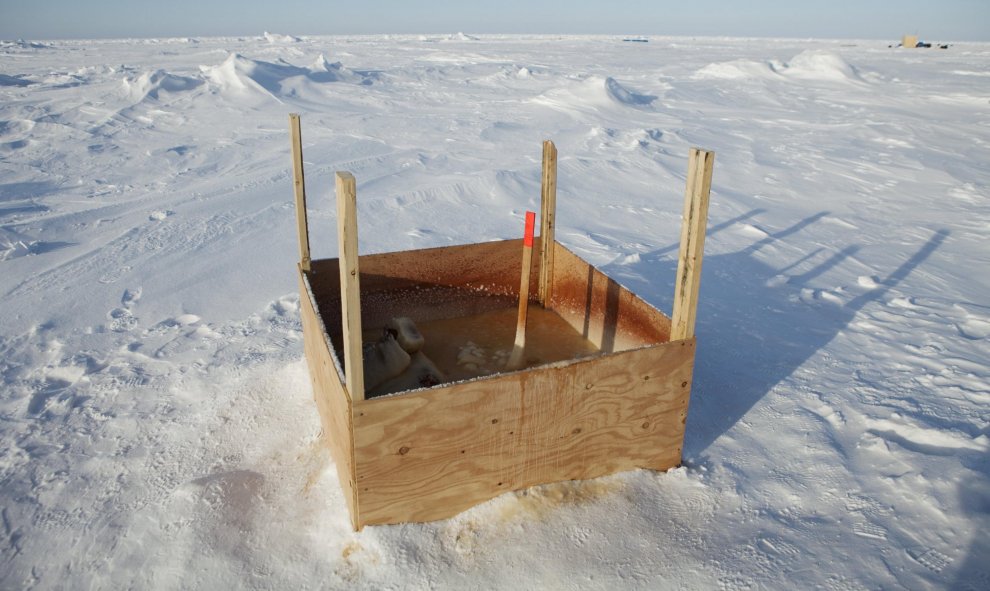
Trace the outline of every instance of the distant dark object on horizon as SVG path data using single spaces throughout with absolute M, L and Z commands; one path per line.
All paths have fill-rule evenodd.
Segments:
M 912 48 L 931 48 L 933 45 L 929 42 L 920 41 L 917 35 L 904 35 L 900 44 L 895 47 Z M 948 49 L 950 44 L 937 44 L 937 47 L 941 49 Z M 896 46 L 893 45 L 888 45 L 892 48 Z
M 913 48 L 931 48 L 934 46 L 930 43 L 926 42 L 918 42 Z M 950 44 L 936 44 L 935 47 L 942 49 L 948 49 L 950 46 Z M 900 44 L 898 45 L 889 45 L 888 48 L 906 47 L 911 48 L 913 46 L 905 46 Z
M 624 41 L 622 42 L 631 42 L 644 43 L 648 43 L 649 41 L 648 39 L 642 38 L 626 38 L 622 40 Z

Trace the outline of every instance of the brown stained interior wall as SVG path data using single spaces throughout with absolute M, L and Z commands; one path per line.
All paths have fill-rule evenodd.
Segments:
M 626 350 L 644 345 L 667 342 L 670 338 L 670 318 L 659 311 L 558 243 L 555 247 L 554 277 L 550 307 L 603 351 L 609 353 Z

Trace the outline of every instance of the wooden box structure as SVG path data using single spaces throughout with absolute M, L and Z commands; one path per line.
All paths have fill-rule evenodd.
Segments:
M 310 260 L 299 117 L 290 118 L 300 250 L 300 303 L 306 354 L 325 440 L 334 459 L 355 530 L 369 524 L 428 521 L 449 517 L 502 493 L 550 482 L 592 478 L 637 468 L 664 470 L 680 465 L 695 354 L 694 325 L 714 153 L 691 149 L 673 316 L 669 318 L 555 241 L 556 149 L 550 141 L 544 143 L 541 232 L 535 241 L 530 284 L 532 303 L 553 311 L 601 351 L 595 355 L 366 399 L 362 371 L 362 326 L 379 326 L 392 315 L 411 316 L 418 322 L 514 305 L 520 290 L 522 239 L 361 256 L 357 252 L 355 179 L 347 172 L 336 173 L 340 259 Z

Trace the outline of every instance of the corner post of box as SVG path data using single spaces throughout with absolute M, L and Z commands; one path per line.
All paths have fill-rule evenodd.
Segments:
M 356 180 L 350 172 L 336 172 L 336 193 L 339 248 L 339 266 L 340 274 L 345 376 L 346 388 L 353 402 L 364 400 L 365 396 L 364 387 L 360 301 L 360 283 L 356 205 Z
M 715 153 L 697 148 L 691 148 L 690 152 L 681 235 L 674 299 L 670 340 L 675 341 L 694 337 L 703 254 Z
M 311 270 L 311 260 L 304 178 L 300 116 L 294 113 L 289 115 L 291 139 L 293 170 L 293 179 L 298 236 L 300 255 L 300 266 L 302 270 L 307 272 Z
M 556 192 L 557 184 L 557 150 L 552 140 L 544 140 L 543 148 L 541 191 L 540 270 L 539 276 L 538 299 L 542 307 L 547 307 L 552 297 L 552 287 L 554 260 Z

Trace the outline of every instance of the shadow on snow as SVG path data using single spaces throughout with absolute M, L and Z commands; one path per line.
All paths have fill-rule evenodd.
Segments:
M 798 295 L 803 291 L 818 299 L 821 292 L 810 290 L 809 282 L 843 263 L 860 249 L 854 245 L 844 248 L 809 270 L 793 275 L 787 273 L 821 252 L 817 251 L 781 268 L 773 268 L 754 256 L 759 251 L 820 221 L 829 212 L 820 212 L 766 237 L 738 252 L 709 256 L 704 259 L 696 330 L 698 345 L 692 397 L 684 448 L 685 458 L 697 458 L 719 437 L 729 430 L 761 399 L 843 330 L 863 307 L 882 298 L 939 248 L 949 234 L 947 230 L 939 230 L 913 255 L 873 288 L 844 304 L 821 301 L 808 302 Z M 672 306 L 673 286 L 650 279 L 675 277 L 677 244 L 643 256 L 632 265 L 612 263 L 602 270 L 662 309 L 669 310 Z M 708 229 L 710 235 L 759 214 L 763 210 L 754 210 Z

